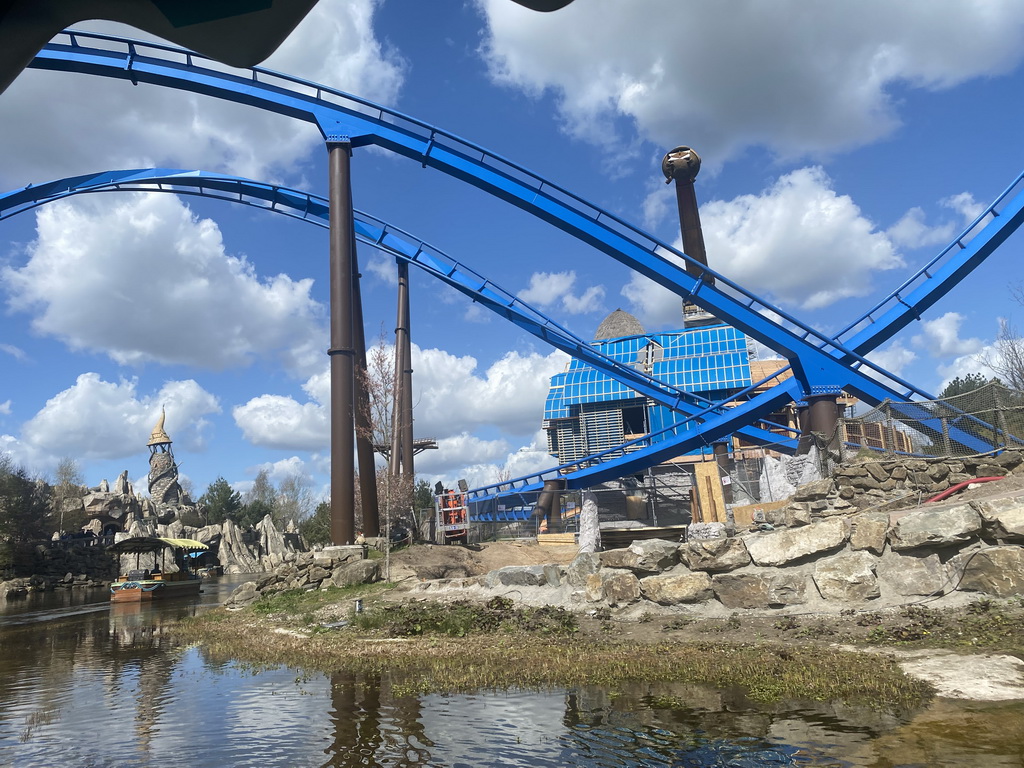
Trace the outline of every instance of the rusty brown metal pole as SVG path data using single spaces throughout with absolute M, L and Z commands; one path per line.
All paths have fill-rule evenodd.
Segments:
M 399 477 L 402 471 L 403 449 L 402 437 L 404 412 L 402 392 L 405 363 L 403 359 L 405 349 L 404 336 L 407 330 L 404 322 L 403 305 L 403 293 L 407 285 L 403 277 L 407 280 L 407 265 L 398 261 L 398 284 L 394 352 L 394 372 L 392 394 L 392 422 L 389 471 L 392 477 Z
M 355 491 L 354 472 L 354 381 L 355 377 L 352 323 L 353 313 L 353 253 L 354 229 L 351 187 L 351 144 L 346 141 L 328 143 L 329 163 L 329 237 L 330 267 L 329 290 L 330 322 L 331 432 L 331 540 L 334 545 L 354 544 Z
M 694 185 L 694 181 L 700 170 L 701 160 L 698 154 L 689 147 L 679 146 L 667 153 L 662 161 L 662 169 L 668 184 L 674 180 L 684 253 L 704 266 L 708 265 Z M 698 277 L 705 272 L 700 266 L 688 261 L 685 269 L 690 276 Z M 713 285 L 715 280 L 711 275 L 707 275 L 706 282 Z
M 369 397 L 365 334 L 364 330 L 358 258 L 353 232 L 352 254 L 353 266 L 353 335 L 355 354 L 355 371 L 356 397 L 355 406 L 356 451 L 359 474 L 363 532 L 366 537 L 374 538 L 380 536 L 379 510 Z
M 402 261 L 399 265 L 399 298 L 402 317 L 400 324 L 404 326 L 401 383 L 402 428 L 400 433 L 402 452 L 402 471 L 411 480 L 414 476 L 414 442 L 412 384 L 411 337 L 411 321 L 409 275 L 409 264 Z

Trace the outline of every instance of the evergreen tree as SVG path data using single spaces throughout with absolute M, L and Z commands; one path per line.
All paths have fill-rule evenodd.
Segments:
M 980 373 L 971 373 L 963 377 L 957 377 L 948 383 L 939 395 L 939 399 L 943 399 L 965 394 L 979 389 L 989 383 L 989 379 Z
M 207 524 L 219 524 L 228 518 L 237 523 L 243 507 L 241 495 L 220 475 L 216 480 L 211 483 L 204 494 L 200 497 L 199 502 L 205 506 L 207 511 Z
M 31 479 L 24 469 L 15 466 L 9 454 L 0 454 L 0 569 L 7 569 L 18 564 L 23 556 L 31 558 L 32 545 L 45 539 L 47 527 L 46 523 L 49 510 L 43 487 Z
M 312 546 L 316 544 L 327 545 L 331 544 L 331 510 L 329 502 L 324 501 L 318 504 L 313 514 L 299 523 L 299 530 L 308 545 Z

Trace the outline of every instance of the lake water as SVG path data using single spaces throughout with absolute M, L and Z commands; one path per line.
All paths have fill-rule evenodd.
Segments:
M 766 706 L 748 701 L 741 692 L 673 685 L 634 685 L 539 692 L 518 691 L 447 696 L 396 696 L 390 678 L 373 676 L 307 674 L 297 669 L 255 670 L 244 665 L 210 659 L 201 649 L 179 646 L 163 629 L 169 622 L 219 604 L 240 578 L 210 581 L 200 600 L 150 605 L 110 605 L 104 591 L 57 592 L 0 605 L 0 766 L 21 768 L 182 766 L 189 768 L 343 766 L 432 766 L 450 768 L 577 766 L 600 768 L 647 766 L 750 768 L 763 766 L 980 767 L 1024 767 L 1024 707 L 1020 704 L 972 704 L 939 700 L 918 713 L 877 712 L 831 704 L 793 702 Z

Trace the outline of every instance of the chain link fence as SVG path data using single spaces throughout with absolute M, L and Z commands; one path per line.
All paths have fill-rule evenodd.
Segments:
M 850 451 L 860 458 L 891 458 L 901 455 L 919 455 L 939 457 L 961 457 L 987 453 L 1011 447 L 1024 448 L 1024 393 L 1013 390 L 998 382 L 990 382 L 980 388 L 950 397 L 931 401 L 899 402 L 886 401 L 866 413 L 853 418 L 841 420 L 834 441 L 840 445 L 840 458 L 851 458 Z

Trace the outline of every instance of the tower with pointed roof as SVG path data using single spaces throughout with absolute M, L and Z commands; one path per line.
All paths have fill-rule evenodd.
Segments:
M 176 506 L 181 502 L 182 490 L 178 482 L 178 470 L 171 446 L 172 442 L 165 430 L 166 413 L 163 408 L 161 414 L 152 431 L 147 445 L 150 449 L 149 491 L 152 502 L 159 507 L 165 505 Z

